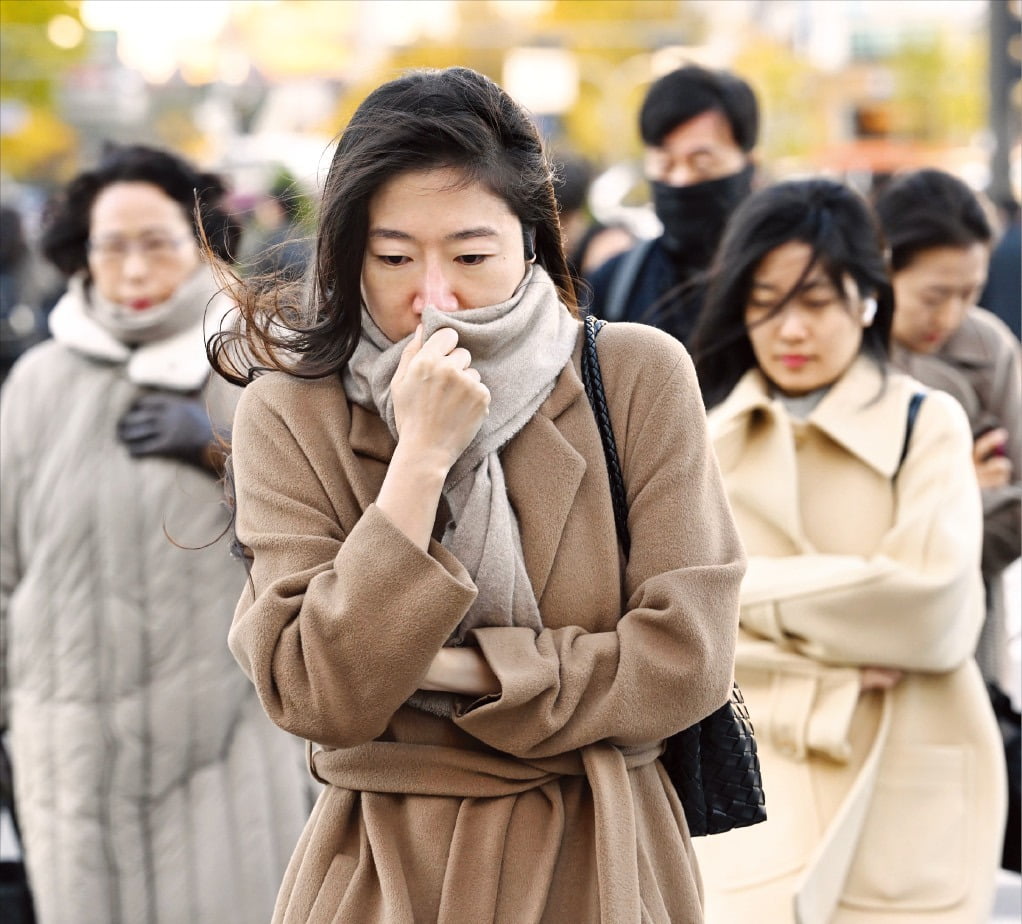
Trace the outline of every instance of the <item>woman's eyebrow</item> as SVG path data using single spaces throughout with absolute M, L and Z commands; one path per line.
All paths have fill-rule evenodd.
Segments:
M 478 227 L 466 229 L 454 232 L 446 236 L 445 240 L 464 240 L 482 237 L 495 237 L 499 234 L 496 230 L 487 226 Z
M 382 228 L 374 228 L 369 231 L 369 238 L 375 238 L 399 240 L 414 240 L 413 236 L 405 232 L 394 229 Z
M 444 240 L 455 241 L 466 240 L 484 237 L 497 237 L 499 232 L 488 226 L 478 226 L 480 227 L 469 228 L 453 232 L 445 236 Z M 369 230 L 369 238 L 409 241 L 415 240 L 414 236 L 404 231 L 382 227 Z
M 800 284 L 796 291 L 802 292 L 810 289 L 824 287 L 832 287 L 830 281 L 824 278 L 815 277 L 807 279 Z M 781 287 L 773 283 L 754 279 L 751 284 L 753 288 L 765 289 L 773 291 L 777 290 Z
M 119 229 L 105 229 L 101 227 L 97 230 L 96 234 L 92 236 L 96 239 L 118 239 L 126 237 L 138 237 L 157 234 L 173 236 L 176 232 L 172 228 L 162 225 L 149 225 L 141 228 L 131 234 L 125 234 Z

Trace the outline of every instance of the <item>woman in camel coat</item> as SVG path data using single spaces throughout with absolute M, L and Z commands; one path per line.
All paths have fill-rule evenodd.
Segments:
M 710 411 L 711 437 L 750 562 L 743 585 L 736 673 L 755 722 L 767 798 L 767 823 L 699 843 L 710 921 L 798 922 L 802 924 L 892 924 L 983 921 L 991 905 L 1004 807 L 1004 774 L 999 737 L 973 654 L 983 615 L 980 557 L 982 521 L 967 419 L 957 402 L 885 367 L 893 306 L 879 240 L 865 203 L 840 184 L 822 180 L 781 184 L 754 196 L 735 216 L 718 258 L 696 356 Z
M 326 185 L 313 298 L 315 325 L 243 300 L 246 338 L 224 337 L 216 352 L 220 370 L 244 382 L 252 352 L 277 371 L 248 385 L 237 412 L 233 448 L 238 537 L 251 559 L 251 583 L 236 612 L 229 644 L 275 722 L 310 742 L 310 770 L 325 786 L 282 885 L 274 920 L 284 922 L 701 922 L 701 886 L 682 807 L 658 759 L 664 738 L 708 715 L 729 696 L 743 557 L 705 431 L 705 418 L 690 359 L 675 341 L 655 330 L 620 324 L 600 335 L 600 361 L 629 496 L 632 547 L 626 564 L 619 551 L 601 439 L 579 377 L 580 341 L 546 161 L 532 122 L 494 83 L 470 70 L 411 73 L 378 89 L 364 102 L 343 135 Z

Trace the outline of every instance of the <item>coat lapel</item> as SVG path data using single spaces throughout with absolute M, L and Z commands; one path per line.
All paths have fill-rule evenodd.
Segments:
M 345 399 L 350 410 L 349 447 L 362 464 L 350 467 L 349 478 L 360 507 L 363 511 L 376 500 L 396 444 L 385 423 L 377 414 Z
M 765 381 L 757 370 L 750 370 L 739 382 L 725 401 L 709 413 L 708 420 L 710 433 L 729 497 L 735 506 L 744 506 L 783 532 L 797 549 L 807 550 L 809 544 L 802 529 L 799 510 L 797 462 L 791 425 L 782 407 L 769 398 Z M 770 490 L 763 490 L 764 480 L 770 484 Z
M 886 381 L 877 365 L 867 357 L 860 357 L 832 388 L 808 418 L 809 422 L 853 455 L 885 477 L 890 479 L 896 472 L 904 440 L 892 439 L 892 434 L 904 435 L 906 427 L 906 410 L 908 401 L 909 381 L 900 375 L 890 373 Z
M 787 535 L 798 549 L 808 553 L 812 548 L 802 528 L 798 492 L 799 479 L 792 424 L 781 403 L 770 399 L 765 380 L 757 370 L 751 370 L 742 378 L 725 401 L 709 413 L 709 425 L 714 447 L 732 503 L 753 511 Z M 808 417 L 808 424 L 888 479 L 897 471 L 903 441 L 890 438 L 893 432 L 905 437 L 907 399 L 914 386 L 912 379 L 892 373 L 885 380 L 876 364 L 867 357 L 859 357 Z M 764 480 L 770 483 L 770 490 L 763 490 Z
M 573 365 L 569 364 L 558 378 L 553 390 L 534 416 L 506 446 L 501 455 L 509 499 L 518 518 L 526 566 L 537 601 L 541 601 L 567 520 L 586 469 L 585 459 L 573 445 L 572 436 L 583 418 L 579 411 L 590 413 L 581 381 Z M 542 460 L 542 469 L 538 469 L 536 460 Z

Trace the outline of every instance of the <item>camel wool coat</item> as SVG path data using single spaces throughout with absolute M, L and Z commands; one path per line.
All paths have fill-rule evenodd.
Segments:
M 579 347 L 540 409 L 501 452 L 506 481 L 544 628 L 492 627 L 475 630 L 472 638 L 500 681 L 500 694 L 470 702 L 446 720 L 404 706 L 476 594 L 462 565 L 435 541 L 423 552 L 398 531 L 374 504 L 395 444 L 380 417 L 348 402 L 339 378 L 305 381 L 274 373 L 246 388 L 236 415 L 234 439 L 238 537 L 252 552 L 251 586 L 240 601 L 228 642 L 275 723 L 316 744 L 309 764 L 325 785 L 281 886 L 274 921 L 408 924 L 701 922 L 701 886 L 681 806 L 658 759 L 664 738 L 706 716 L 726 700 L 730 688 L 744 558 L 706 433 L 704 412 L 689 356 L 675 340 L 647 326 L 609 325 L 598 340 L 604 380 L 628 491 L 632 555 L 622 571 L 601 440 L 579 377 Z
M 877 364 L 860 357 L 803 421 L 771 397 L 758 370 L 750 371 L 709 417 L 712 438 L 749 560 L 743 587 L 736 673 L 754 721 L 767 798 L 767 823 L 700 841 L 697 851 L 704 874 L 707 920 L 719 924 L 753 921 L 769 924 L 977 924 L 989 915 L 1005 817 L 1004 763 L 1000 738 L 973 654 L 984 613 L 980 561 L 982 532 L 981 499 L 971 460 L 971 436 L 964 412 L 954 399 L 891 370 L 885 382 Z M 905 675 L 890 692 L 860 692 L 860 666 L 898 667 Z M 909 400 L 920 390 L 924 395 L 902 464 Z

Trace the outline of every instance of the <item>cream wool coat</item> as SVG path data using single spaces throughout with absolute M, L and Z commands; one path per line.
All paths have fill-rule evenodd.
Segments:
M 514 627 L 476 629 L 474 639 L 501 682 L 501 694 L 468 705 L 451 721 L 402 706 L 476 595 L 463 566 L 435 541 L 425 553 L 405 538 L 374 505 L 394 444 L 380 417 L 348 402 L 338 379 L 303 381 L 277 374 L 261 377 L 246 389 L 238 409 L 234 437 L 238 537 L 254 552 L 251 589 L 239 603 L 229 643 L 275 722 L 317 744 L 313 771 L 326 785 L 294 856 L 279 895 L 275 921 L 407 924 L 700 922 L 702 918 L 699 879 L 682 810 L 657 758 L 663 738 L 708 714 L 729 695 L 744 559 L 706 434 L 704 413 L 690 360 L 677 341 L 647 326 L 611 325 L 599 337 L 601 364 L 629 494 L 632 553 L 622 575 L 600 438 L 578 374 L 579 349 L 544 404 L 501 454 L 510 498 L 520 522 L 525 561 L 545 625 L 541 633 Z
M 971 460 L 971 436 L 962 408 L 947 394 L 929 391 L 922 403 L 904 463 L 895 478 L 905 434 L 908 401 L 920 383 L 892 371 L 880 398 L 881 373 L 869 360 L 859 358 L 804 422 L 791 419 L 780 402 L 770 399 L 759 371 L 751 371 L 710 415 L 711 434 L 750 565 L 742 589 L 742 620 L 735 670 L 755 724 L 767 799 L 768 821 L 758 827 L 700 840 L 697 846 L 707 890 L 707 921 L 818 924 L 976 924 L 986 919 L 992 897 L 1004 821 L 1003 753 L 984 686 L 972 656 L 984 611 L 980 576 L 981 504 Z M 858 665 L 884 665 L 903 669 L 905 677 L 890 693 L 859 691 Z

